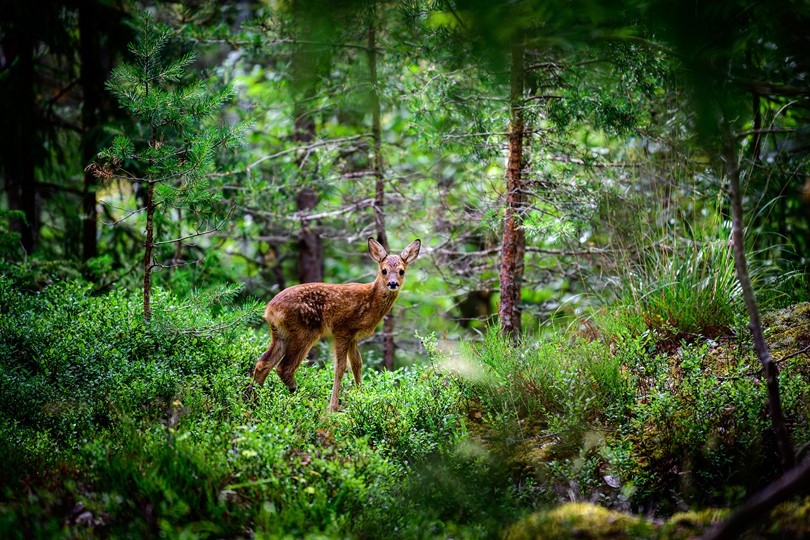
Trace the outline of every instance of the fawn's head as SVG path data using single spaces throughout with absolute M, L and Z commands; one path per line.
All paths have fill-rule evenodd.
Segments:
M 399 256 L 395 255 L 389 255 L 381 244 L 372 238 L 368 238 L 369 255 L 379 264 L 379 272 L 377 279 L 382 281 L 388 290 L 392 292 L 398 292 L 404 280 L 405 272 L 409 263 L 416 259 L 419 253 L 421 245 L 421 241 L 417 239 L 406 247 Z

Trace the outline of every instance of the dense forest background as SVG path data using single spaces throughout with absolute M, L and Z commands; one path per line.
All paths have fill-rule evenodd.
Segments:
M 0 13 L 0 175 L 0 484 L 0 530 L 11 536 L 164 536 L 553 537 L 566 536 L 686 537 L 706 533 L 729 537 L 752 525 L 753 535 L 795 537 L 809 534 L 807 491 L 810 394 L 810 261 L 810 85 L 810 9 L 802 2 L 678 2 L 446 1 L 132 2 L 77 0 L 16 2 Z M 328 341 L 315 347 L 292 395 L 275 378 L 252 399 L 243 398 L 250 370 L 270 341 L 261 319 L 265 301 L 298 282 L 371 282 L 377 268 L 364 251 L 371 236 L 395 254 L 417 237 L 423 242 L 398 301 L 375 335 L 362 343 L 366 382 L 362 391 L 343 392 L 341 413 L 325 415 L 331 366 Z

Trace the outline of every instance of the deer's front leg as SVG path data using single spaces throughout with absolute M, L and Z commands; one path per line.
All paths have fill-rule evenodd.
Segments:
M 350 344 L 348 353 L 349 361 L 356 387 L 360 387 L 362 383 L 362 359 L 359 350 L 357 346 L 357 342 L 353 340 Z
M 339 397 L 341 381 L 346 369 L 347 357 L 350 346 L 350 340 L 341 340 L 337 338 L 335 340 L 335 377 L 329 405 L 329 412 L 337 412 L 339 403 Z

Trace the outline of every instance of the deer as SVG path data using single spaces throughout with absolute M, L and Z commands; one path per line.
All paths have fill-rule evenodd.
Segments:
M 324 337 L 333 338 L 335 364 L 334 380 L 328 408 L 329 413 L 338 411 L 341 382 L 349 361 L 356 389 L 362 385 L 362 360 L 358 347 L 358 340 L 372 335 L 383 318 L 392 308 L 401 290 L 408 265 L 416 259 L 422 243 L 417 238 L 398 255 L 390 255 L 383 246 L 373 238 L 368 238 L 368 254 L 379 266 L 374 282 L 341 284 L 305 283 L 286 288 L 276 295 L 266 306 L 264 317 L 270 328 L 272 344 L 261 356 L 254 367 L 251 385 L 262 386 L 270 372 L 274 367 L 281 380 L 292 393 L 296 390 L 295 372 L 314 344 Z

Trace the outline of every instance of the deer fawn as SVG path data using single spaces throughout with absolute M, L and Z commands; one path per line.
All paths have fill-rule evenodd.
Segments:
M 295 372 L 314 344 L 324 336 L 333 336 L 335 356 L 335 376 L 328 410 L 337 411 L 341 380 L 345 371 L 348 357 L 356 387 L 362 383 L 362 360 L 357 345 L 359 339 L 372 335 L 379 323 L 392 307 L 403 284 L 406 268 L 419 254 L 421 243 L 418 239 L 407 246 L 399 255 L 389 255 L 381 244 L 369 237 L 368 242 L 369 255 L 380 265 L 375 282 L 362 284 L 355 283 L 343 284 L 307 283 L 287 288 L 274 297 L 267 305 L 264 316 L 271 329 L 272 341 L 270 346 L 257 362 L 253 372 L 253 381 L 260 386 L 273 368 L 291 392 L 296 390 Z

